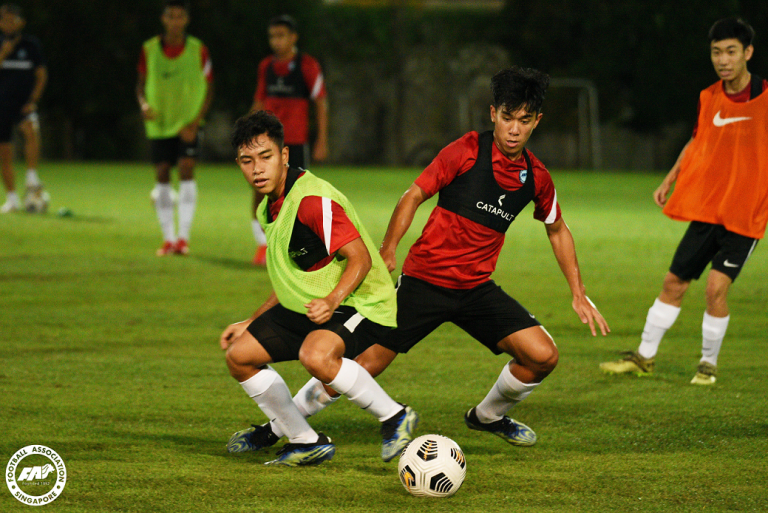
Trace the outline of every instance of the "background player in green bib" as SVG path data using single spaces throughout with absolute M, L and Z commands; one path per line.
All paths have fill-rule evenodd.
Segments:
M 249 319 L 231 325 L 223 332 L 220 341 L 230 373 L 289 440 L 272 463 L 291 466 L 316 464 L 331 458 L 336 450 L 328 437 L 313 430 L 304 418 L 309 412 L 302 412 L 294 402 L 286 384 L 269 363 L 299 360 L 315 379 L 298 394 L 327 397 L 323 383 L 382 421 L 382 460 L 389 461 L 399 454 L 412 437 L 419 417 L 411 408 L 395 402 L 353 358 L 388 335 L 396 324 L 396 301 L 394 288 L 383 260 L 347 198 L 328 183 L 305 170 L 288 167 L 288 148 L 284 145 L 283 126 L 273 113 L 259 111 L 236 121 L 231 143 L 237 151 L 237 162 L 247 181 L 267 199 L 259 205 L 258 216 L 268 238 L 267 267 L 274 292 Z M 233 434 L 228 445 L 230 453 L 257 450 L 265 445 L 258 440 L 263 430 L 260 425 Z
M 213 97 L 212 68 L 208 50 L 200 40 L 185 33 L 189 20 L 189 6 L 184 0 L 166 0 L 161 18 L 165 32 L 148 40 L 143 44 L 138 69 L 137 97 L 145 124 L 146 133 L 151 143 L 152 161 L 155 167 L 157 182 L 152 194 L 164 241 L 157 254 L 161 256 L 173 253 L 182 255 L 188 252 L 188 242 L 197 199 L 197 190 L 194 178 L 194 170 L 199 153 L 199 128 L 210 106 Z M 178 238 L 175 230 L 173 193 L 170 183 L 170 170 L 178 164 L 180 177 L 178 200 Z

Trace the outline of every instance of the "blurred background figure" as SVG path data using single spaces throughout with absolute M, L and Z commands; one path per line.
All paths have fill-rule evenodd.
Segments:
M 197 199 L 197 189 L 193 172 L 199 155 L 199 130 L 213 98 L 212 67 L 208 49 L 199 39 L 186 34 L 186 28 L 190 20 L 188 3 L 183 0 L 166 0 L 161 17 L 164 33 L 147 40 L 142 47 L 138 68 L 137 97 L 145 124 L 146 134 L 151 143 L 151 158 L 156 171 L 156 183 L 152 196 L 164 241 L 157 253 L 158 257 L 173 254 L 186 255 L 189 250 L 188 242 Z M 175 231 L 173 191 L 170 182 L 170 170 L 177 165 L 179 169 L 178 218 L 178 239 Z
M 0 212 L 5 213 L 20 210 L 20 201 L 15 189 L 15 179 L 13 167 L 13 146 L 12 141 L 13 129 L 18 126 L 24 138 L 24 151 L 27 167 L 25 183 L 26 189 L 24 202 L 30 211 L 44 211 L 47 206 L 47 195 L 37 174 L 37 168 L 40 150 L 39 122 L 37 112 L 37 104 L 47 83 L 47 70 L 39 41 L 34 37 L 22 34 L 26 21 L 20 7 L 14 4 L 5 4 L 0 7 L 0 159 L 3 181 L 7 194 L 6 201 L 0 208 Z
M 307 169 L 309 165 L 309 127 L 310 101 L 314 103 L 315 110 L 317 135 L 311 157 L 318 162 L 327 159 L 328 120 L 325 84 L 321 68 L 317 60 L 309 55 L 299 52 L 296 45 L 299 36 L 296 21 L 289 14 L 271 18 L 268 28 L 269 45 L 274 54 L 263 59 L 259 64 L 257 86 L 251 111 L 267 110 L 275 114 L 285 126 L 285 143 L 289 150 L 289 163 L 291 167 Z M 264 266 L 266 262 L 266 238 L 262 228 L 256 219 L 256 209 L 263 196 L 254 190 L 252 226 L 257 248 L 253 261 L 254 265 Z

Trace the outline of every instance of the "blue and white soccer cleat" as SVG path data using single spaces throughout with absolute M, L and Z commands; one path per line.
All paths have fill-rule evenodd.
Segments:
M 233 453 L 256 451 L 269 447 L 275 444 L 279 439 L 272 431 L 269 423 L 262 425 L 254 425 L 251 427 L 233 434 L 227 445 L 228 452 Z
M 383 422 L 381 429 L 382 441 L 382 459 L 387 462 L 400 455 L 403 450 L 414 437 L 414 433 L 419 421 L 419 417 L 417 413 L 407 405 L 400 412 L 391 418 Z
M 514 420 L 506 416 L 499 420 L 491 423 L 481 423 L 478 419 L 474 407 L 465 414 L 464 420 L 469 429 L 489 432 L 516 446 L 531 446 L 535 444 L 537 440 L 537 436 L 533 430 L 524 424 Z
M 299 466 L 315 465 L 331 459 L 335 453 L 335 445 L 331 443 L 331 439 L 322 433 L 318 433 L 319 435 L 318 441 L 313 443 L 289 443 L 284 446 L 277 452 L 278 458 L 264 464 L 268 465 Z

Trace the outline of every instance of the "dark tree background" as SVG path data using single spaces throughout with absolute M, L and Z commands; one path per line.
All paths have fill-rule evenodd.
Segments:
M 674 122 L 693 122 L 698 91 L 715 80 L 708 55 L 707 30 L 714 20 L 737 13 L 749 21 L 757 31 L 756 52 L 749 69 L 768 77 L 768 0 L 722 0 L 716 3 L 687 1 L 637 0 L 610 2 L 603 0 L 509 0 L 502 11 L 440 11 L 403 7 L 406 2 L 393 0 L 392 7 L 375 9 L 329 6 L 318 0 L 193 0 L 189 32 L 203 40 L 210 49 L 214 65 L 216 96 L 213 109 L 240 115 L 251 105 L 258 61 L 269 52 L 265 35 L 268 18 L 288 11 L 299 20 L 302 48 L 321 59 L 377 59 L 395 70 L 412 45 L 488 42 L 505 46 L 513 62 L 542 69 L 553 75 L 591 79 L 600 91 L 601 120 L 617 121 L 638 131 L 652 132 Z M 86 159 L 131 159 L 136 158 L 138 111 L 135 99 L 136 67 L 141 42 L 159 32 L 161 0 L 133 0 L 129 2 L 95 2 L 91 0 L 15 0 L 24 8 L 28 22 L 26 31 L 41 38 L 48 62 L 50 82 L 41 104 L 46 123 L 45 153 L 51 158 Z

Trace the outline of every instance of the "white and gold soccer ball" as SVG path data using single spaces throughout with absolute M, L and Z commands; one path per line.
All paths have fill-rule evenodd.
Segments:
M 50 194 L 42 188 L 42 186 L 28 188 L 24 198 L 24 208 L 29 213 L 46 213 L 50 202 Z
M 456 442 L 442 435 L 430 434 L 417 437 L 405 448 L 400 457 L 398 467 L 398 472 L 401 482 L 408 492 L 415 496 L 440 497 L 448 497 L 456 493 L 463 483 L 466 473 L 466 460 L 463 452 Z

